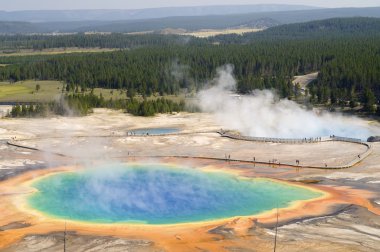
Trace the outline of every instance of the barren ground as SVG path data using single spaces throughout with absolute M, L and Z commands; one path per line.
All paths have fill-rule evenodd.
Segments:
M 28 171 L 60 166 L 87 163 L 92 160 L 156 160 L 148 157 L 160 157 L 165 162 L 167 156 L 212 157 L 224 159 L 229 154 L 231 158 L 251 161 L 254 156 L 256 160 L 265 162 L 275 159 L 284 163 L 294 163 L 297 158 L 302 164 L 313 165 L 340 165 L 350 162 L 366 150 L 364 146 L 350 143 L 336 142 L 328 142 L 309 144 L 282 144 L 247 142 L 223 138 L 214 132 L 222 127 L 216 124 L 211 116 L 206 114 L 187 114 L 161 115 L 151 118 L 134 117 L 115 111 L 100 109 L 90 116 L 74 118 L 24 119 L 0 119 L 0 181 L 4 182 Z M 311 212 L 290 220 L 281 220 L 278 232 L 278 251 L 378 251 L 380 242 L 380 161 L 380 144 L 374 144 L 372 154 L 360 163 L 351 168 L 342 170 L 296 169 L 288 167 L 259 165 L 221 161 L 211 161 L 195 159 L 175 159 L 188 165 L 212 165 L 216 167 L 244 170 L 247 176 L 262 176 L 294 181 L 316 181 L 318 187 L 339 192 L 339 199 L 322 214 L 315 215 Z M 81 230 L 69 227 L 66 244 L 68 251 L 198 251 L 269 251 L 273 250 L 274 230 L 274 223 L 262 221 L 236 220 L 214 226 L 200 227 L 190 232 L 179 230 L 165 233 L 165 242 L 141 235 L 139 230 L 126 236 L 118 236 L 116 231 L 112 233 L 93 230 Z M 0 219 L 0 251 L 55 251 L 63 249 L 63 229 L 52 232 L 37 232 L 37 227 L 33 227 L 27 218 L 16 221 L 9 221 L 15 217 L 12 211 L 5 208 L 13 193 L 0 191 L 0 210 L 6 213 Z M 175 127 L 181 129 L 181 134 L 162 136 L 131 136 L 127 134 L 136 128 Z M 5 143 L 15 137 L 18 143 L 48 151 L 44 152 L 13 147 Z M 13 233 L 22 235 L 8 246 L 2 247 L 2 239 Z M 41 221 L 41 227 L 50 225 Z

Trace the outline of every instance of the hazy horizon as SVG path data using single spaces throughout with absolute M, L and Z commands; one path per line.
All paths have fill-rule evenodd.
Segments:
M 35 0 L 32 2 L 28 0 L 13 0 L 2 3 L 1 11 L 17 11 L 40 10 L 103 10 L 124 10 L 143 9 L 169 7 L 188 7 L 226 5 L 269 5 L 273 4 L 284 5 L 303 5 L 313 7 L 338 8 L 351 7 L 371 7 L 380 6 L 380 0 L 365 0 L 361 1 L 347 0 L 337 0 L 333 1 L 323 0 L 316 0 L 312 2 L 304 0 L 287 0 L 286 2 L 278 0 L 274 0 L 269 3 L 263 0 L 220 0 L 196 1 L 184 0 L 180 1 L 170 0 L 161 1 L 147 0 L 139 1 L 135 0 L 131 0 L 127 2 L 120 0 L 110 0 L 106 1 L 100 0 L 84 0 L 80 1 L 74 0 L 57 1 L 47 0 Z

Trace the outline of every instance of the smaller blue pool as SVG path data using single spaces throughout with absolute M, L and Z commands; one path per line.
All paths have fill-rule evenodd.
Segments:
M 128 131 L 128 134 L 131 135 L 160 135 L 176 133 L 180 131 L 179 129 L 175 128 L 145 128 L 141 129 L 137 129 Z

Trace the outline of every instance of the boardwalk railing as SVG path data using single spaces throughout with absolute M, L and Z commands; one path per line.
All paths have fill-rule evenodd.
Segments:
M 225 131 L 221 130 L 217 132 L 223 137 L 225 137 L 238 140 L 249 141 L 263 142 L 282 143 L 294 144 L 307 143 L 313 143 L 331 141 L 338 141 L 356 143 L 363 143 L 361 139 L 336 136 L 334 135 L 325 137 L 303 138 L 281 138 L 259 137 L 245 136 L 241 135 L 232 133 L 229 131 Z
M 223 137 L 225 137 L 238 140 L 249 141 L 263 142 L 284 143 L 296 144 L 305 143 L 315 143 L 319 142 L 326 141 L 327 137 L 307 138 L 278 138 L 260 137 L 244 136 L 236 134 L 230 133 L 232 132 L 226 131 L 221 130 L 217 132 Z
M 333 136 L 332 135 L 331 140 L 336 141 L 351 142 L 358 143 L 362 143 L 362 140 L 360 139 L 353 138 L 341 137 L 337 136 Z
M 285 143 L 308 143 L 315 142 L 338 141 L 348 142 L 362 145 L 366 146 L 366 151 L 356 156 L 349 162 L 345 164 L 341 165 L 333 166 L 325 164 L 321 166 L 315 165 L 303 165 L 291 163 L 279 163 L 263 161 L 253 160 L 237 159 L 214 157 L 201 156 L 183 155 L 170 155 L 172 156 L 164 155 L 157 155 L 159 156 L 149 155 L 150 156 L 138 155 L 128 156 L 128 158 L 140 158 L 144 157 L 155 158 L 189 158 L 202 159 L 223 161 L 234 162 L 242 162 L 256 164 L 275 165 L 292 167 L 297 168 L 304 168 L 327 169 L 343 169 L 352 167 L 357 164 L 363 160 L 371 154 L 373 149 L 371 144 L 363 142 L 359 139 L 334 136 L 317 138 L 309 139 L 287 139 L 275 138 L 253 137 L 246 137 L 235 134 L 233 134 L 223 131 L 218 131 L 219 134 L 224 137 L 228 137 L 234 139 L 249 141 L 253 141 Z M 16 139 L 8 140 L 6 144 L 16 147 L 50 153 L 66 157 L 71 157 L 64 154 L 41 149 L 34 147 L 28 146 Z M 127 156 L 116 157 L 119 158 L 124 158 Z

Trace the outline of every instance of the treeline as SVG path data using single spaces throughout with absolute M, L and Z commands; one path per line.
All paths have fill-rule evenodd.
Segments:
M 93 108 L 103 108 L 120 109 L 124 110 L 128 113 L 138 116 L 153 116 L 158 113 L 168 113 L 184 111 L 186 110 L 185 102 L 183 100 L 178 102 L 163 98 L 149 100 L 145 99 L 141 101 L 137 99 L 124 99 L 112 100 L 114 99 L 105 100 L 102 95 L 97 96 L 92 93 L 88 94 L 68 94 L 64 95 L 58 100 L 53 102 L 45 103 L 14 105 L 11 110 L 9 116 L 14 117 L 45 117 L 50 115 L 73 116 L 81 116 L 89 114 Z
M 21 49 L 29 49 L 40 50 L 52 48 L 68 48 L 72 47 L 87 48 L 108 48 L 129 49 L 138 47 L 149 46 L 181 45 L 189 43 L 201 43 L 202 40 L 194 38 L 190 39 L 190 37 L 175 35 L 145 34 L 134 35 L 118 33 L 104 34 L 90 34 L 78 33 L 80 34 L 64 35 L 0 35 L 0 49 L 6 52 Z
M 18 104 L 13 106 L 9 114 L 10 117 L 45 117 L 50 115 L 73 116 L 80 116 L 85 115 L 91 112 L 94 107 L 99 104 L 99 98 L 94 95 L 62 95 L 58 100 L 51 102 L 46 103 L 24 104 L 20 105 Z

